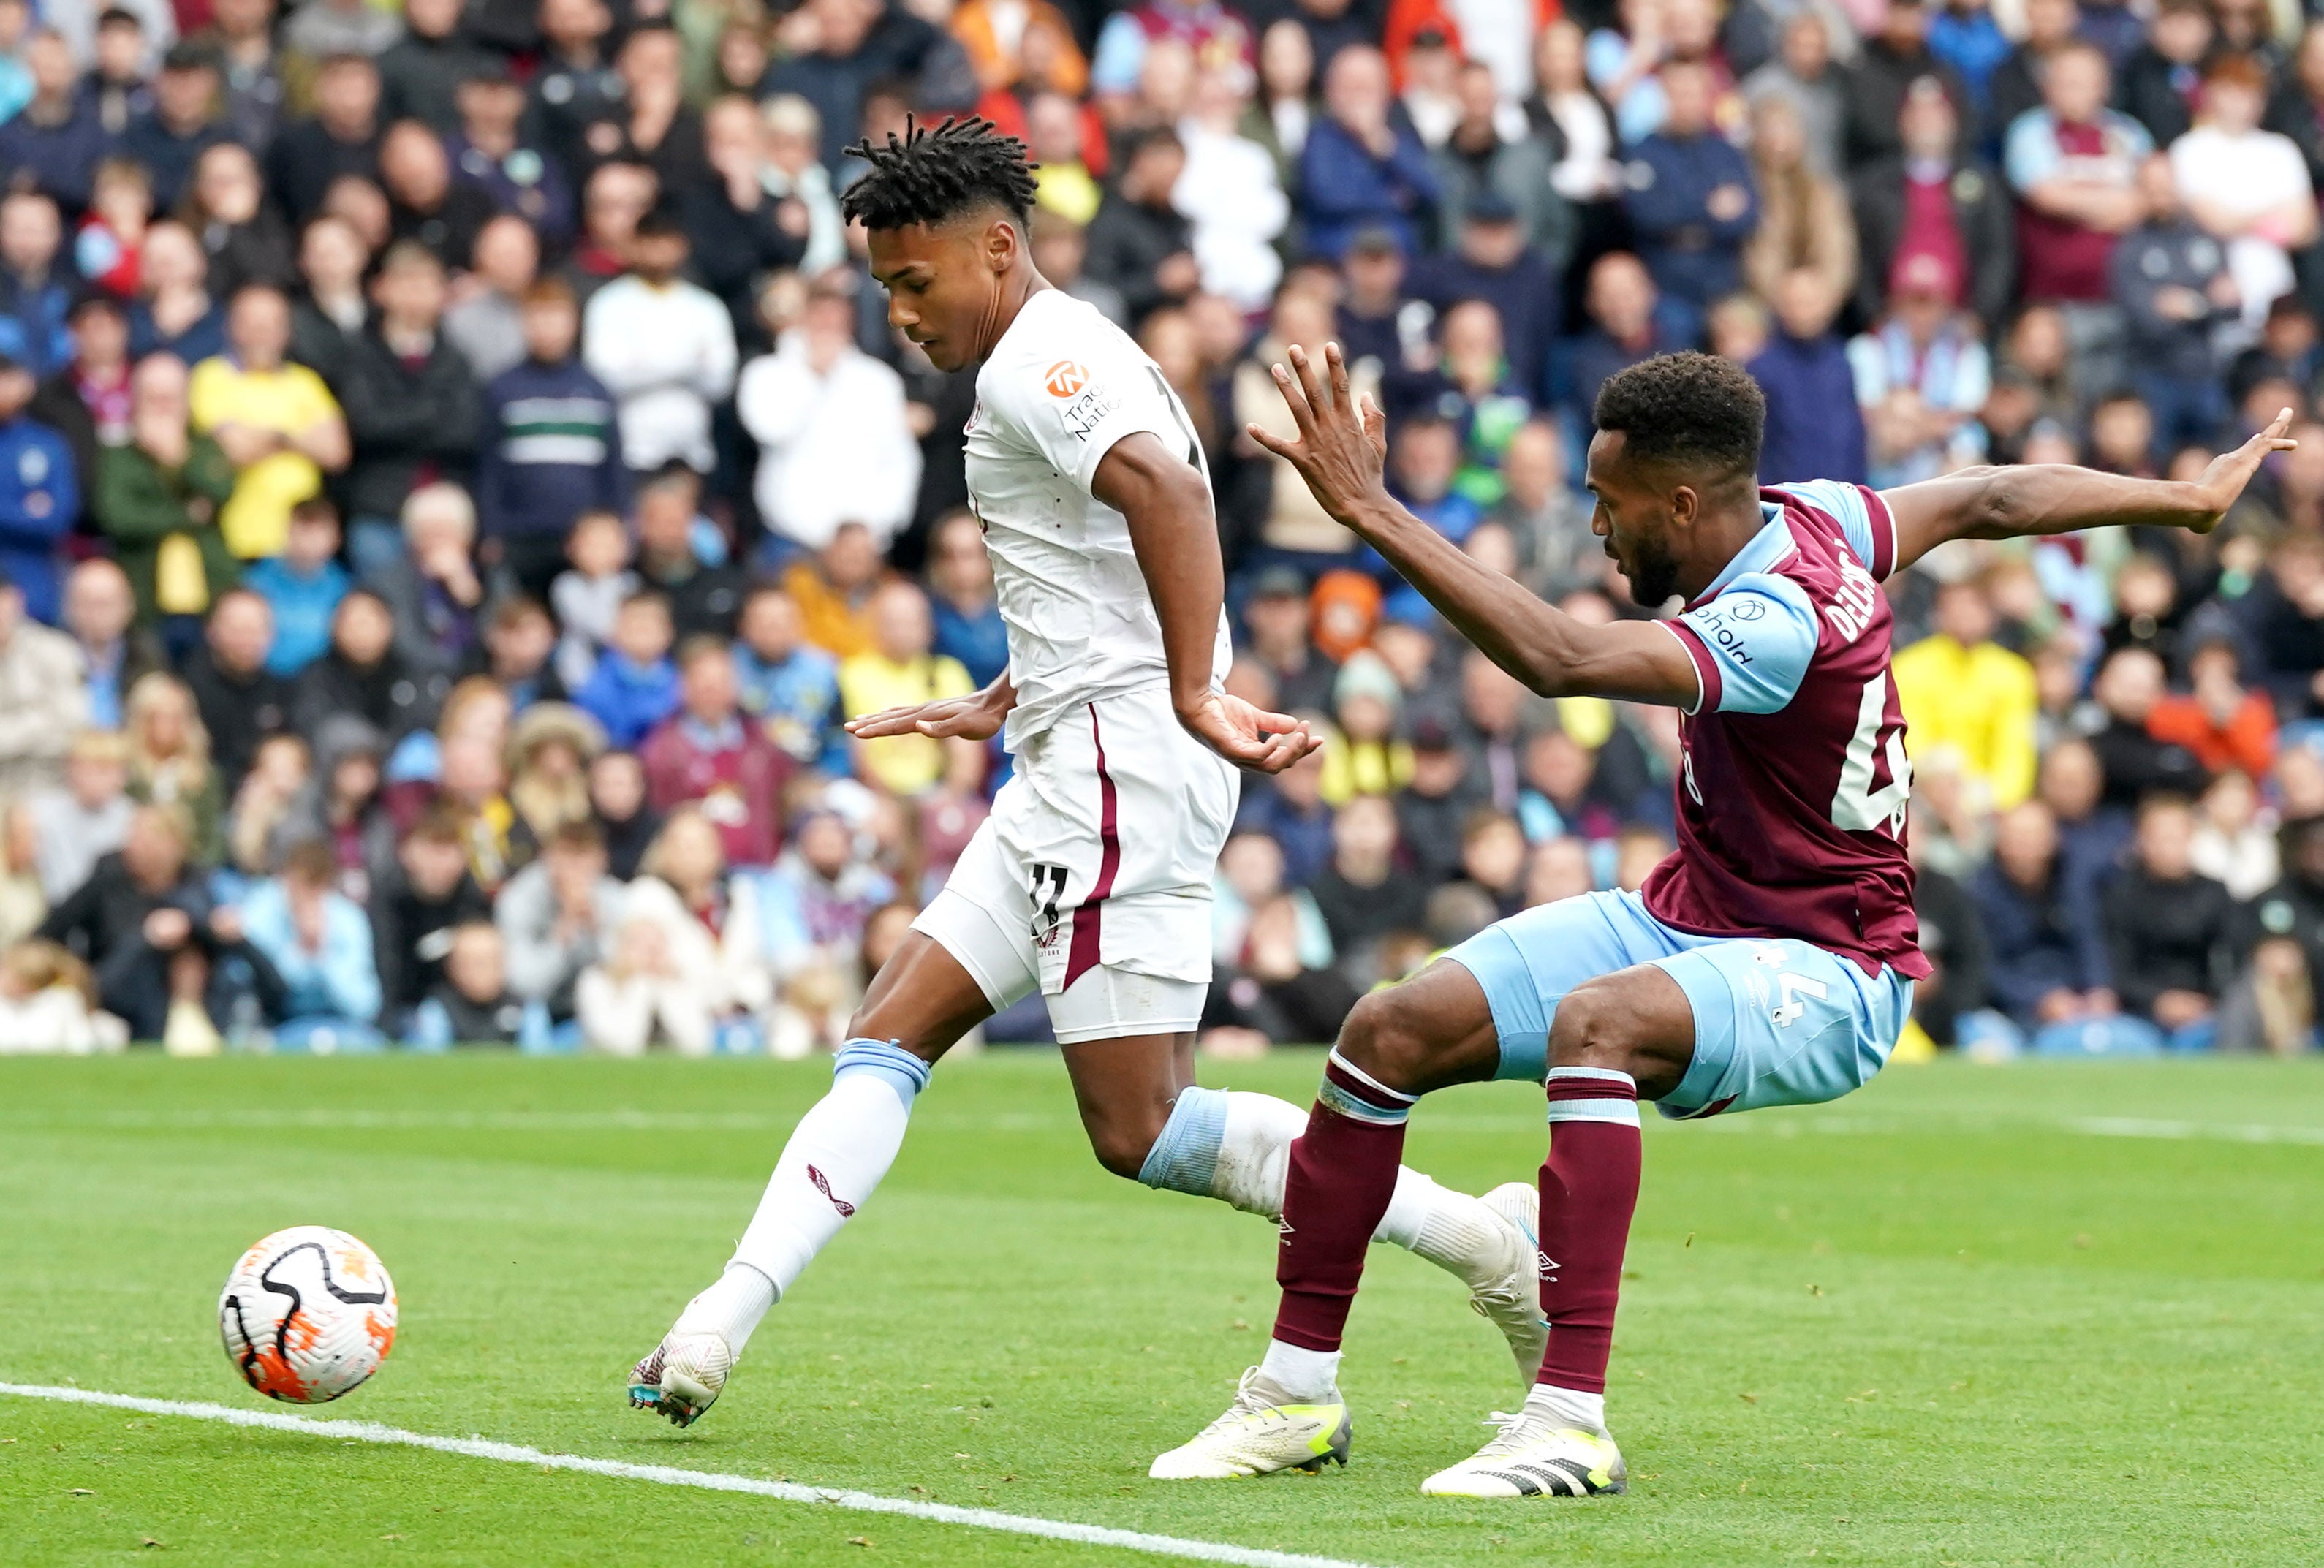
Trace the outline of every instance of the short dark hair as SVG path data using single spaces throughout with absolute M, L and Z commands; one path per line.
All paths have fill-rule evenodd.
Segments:
M 1765 396 L 1752 377 L 1731 361 L 1694 351 L 1655 356 L 1618 372 L 1602 383 L 1593 414 L 1599 430 L 1621 432 L 1626 438 L 1626 456 L 1637 461 L 1713 468 L 1720 478 L 1752 475 L 1757 467 L 1766 413 Z
M 931 131 L 908 115 L 903 134 L 889 134 L 884 146 L 874 146 L 867 137 L 846 150 L 849 155 L 863 160 L 871 168 L 844 192 L 841 205 L 845 218 L 862 221 L 868 229 L 896 229 L 918 224 L 936 224 L 986 205 L 1001 208 L 1022 226 L 1028 222 L 1036 189 L 1026 144 L 982 117 L 949 117 Z
M 633 235 L 639 239 L 676 238 L 683 240 L 689 238 L 680 213 L 674 202 L 659 200 L 637 220 Z

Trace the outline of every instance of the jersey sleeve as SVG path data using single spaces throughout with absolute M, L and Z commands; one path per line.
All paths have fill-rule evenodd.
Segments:
M 1098 464 L 1117 441 L 1137 432 L 1151 432 L 1172 452 L 1199 464 L 1199 448 L 1160 373 L 1125 339 L 1108 344 L 1101 334 L 1071 339 L 1053 336 L 1044 351 L 1022 356 L 982 379 L 980 388 L 993 420 L 1038 451 L 1059 472 L 1088 494 Z
M 1783 485 L 1782 489 L 1805 504 L 1831 515 L 1840 524 L 1849 548 L 1877 581 L 1885 581 L 1895 565 L 1895 535 L 1894 520 L 1881 494 L 1867 486 L 1834 480 L 1818 480 Z
M 1695 662 L 1702 691 L 1694 711 L 1770 715 L 1788 706 L 1804 677 L 1821 636 L 1815 613 L 1804 589 L 1789 578 L 1748 573 L 1713 599 L 1666 623 Z

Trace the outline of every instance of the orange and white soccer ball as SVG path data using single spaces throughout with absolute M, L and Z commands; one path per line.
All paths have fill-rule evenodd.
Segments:
M 278 1400 L 309 1405 L 337 1399 L 375 1373 L 395 1340 L 397 1304 L 394 1287 L 381 1260 L 365 1243 L 342 1231 L 320 1226 L 298 1226 L 273 1232 L 248 1249 L 231 1271 L 219 1301 L 220 1331 L 227 1356 L 252 1388 Z

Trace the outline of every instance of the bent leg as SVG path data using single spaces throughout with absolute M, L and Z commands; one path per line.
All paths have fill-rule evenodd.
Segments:
M 1538 1383 L 1590 1398 L 1564 1401 L 1566 1423 L 1602 1430 L 1602 1397 L 1623 1259 L 1641 1178 L 1642 1150 L 1637 1101 L 1667 1093 L 1680 1084 L 1693 1053 L 1695 1021 L 1686 993 L 1665 969 L 1645 964 L 1585 982 L 1563 996 L 1549 1031 L 1548 1111 L 1551 1146 L 1540 1173 L 1541 1304 L 1551 1330 Z
M 1351 1013 L 1330 1057 L 1306 1130 L 1290 1149 L 1277 1277 L 1283 1294 L 1273 1336 L 1277 1344 L 1335 1359 L 1363 1266 L 1365 1247 L 1388 1216 L 1397 1193 L 1406 1120 L 1421 1093 L 1447 1084 L 1490 1078 L 1499 1060 L 1490 1010 L 1477 980 L 1458 963 L 1440 961 L 1409 982 L 1364 998 Z M 1302 1359 L 1271 1351 L 1270 1357 L 1290 1367 Z

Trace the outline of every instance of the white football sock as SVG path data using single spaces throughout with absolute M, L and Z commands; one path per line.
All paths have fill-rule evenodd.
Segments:
M 1176 1143 L 1150 1185 L 1176 1185 L 1174 1176 L 1192 1182 L 1207 1176 L 1206 1191 L 1240 1210 L 1278 1220 L 1282 1213 L 1290 1144 L 1305 1131 L 1309 1113 L 1269 1094 L 1194 1089 L 1186 1091 L 1173 1116 L 1156 1150 Z M 1478 1198 L 1444 1188 L 1424 1174 L 1405 1167 L 1374 1241 L 1403 1247 L 1456 1275 L 1473 1288 L 1502 1277 L 1508 1268 L 1507 1226 Z
M 815 1257 L 873 1192 L 890 1167 L 908 1129 L 911 1100 L 927 1080 L 927 1065 L 887 1043 L 855 1040 L 837 1054 L 832 1090 L 800 1119 L 786 1146 L 752 1219 L 732 1259 L 765 1276 L 779 1296 L 786 1293 Z
M 1336 1375 L 1342 1355 L 1341 1351 L 1319 1352 L 1271 1339 L 1259 1369 L 1260 1374 L 1285 1396 L 1286 1403 L 1315 1403 L 1327 1401 L 1336 1390 Z
M 721 1278 L 690 1301 L 671 1332 L 676 1334 L 712 1332 L 721 1335 L 735 1356 L 740 1356 L 753 1332 L 779 1297 L 772 1280 L 756 1268 L 742 1262 L 730 1262 Z
M 1572 1427 L 1602 1435 L 1609 1435 L 1604 1420 L 1604 1395 L 1569 1389 L 1537 1382 L 1528 1395 L 1525 1407 L 1536 1424 L 1551 1429 Z

